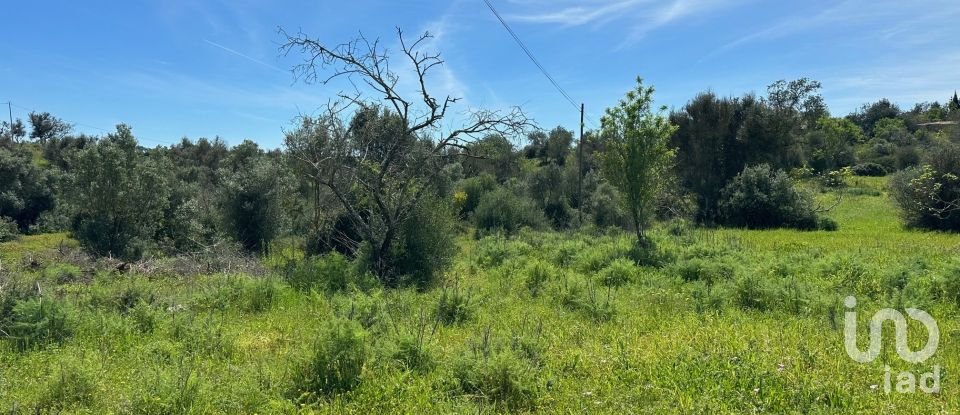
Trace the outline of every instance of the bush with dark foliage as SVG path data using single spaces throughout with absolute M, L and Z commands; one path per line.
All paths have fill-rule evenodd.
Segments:
M 798 189 L 790 177 L 782 170 L 773 170 L 769 165 L 763 164 L 755 167 L 748 167 L 731 181 L 721 192 L 720 209 L 722 219 L 726 225 L 756 229 L 761 229 L 785 227 L 806 230 L 818 229 L 819 223 L 811 195 Z

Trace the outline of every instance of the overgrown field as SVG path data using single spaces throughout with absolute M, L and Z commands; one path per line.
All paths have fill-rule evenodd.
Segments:
M 343 413 L 479 413 L 510 412 L 585 413 L 929 413 L 960 411 L 960 314 L 960 235 L 903 231 L 880 179 L 859 179 L 840 205 L 828 214 L 841 225 L 838 232 L 706 230 L 669 222 L 654 231 L 657 252 L 636 252 L 630 235 L 619 233 L 523 233 L 511 238 L 462 236 L 459 257 L 441 285 L 421 291 L 379 288 L 338 255 L 303 261 L 295 248 L 277 246 L 263 261 L 228 260 L 220 257 L 171 259 L 127 266 L 83 257 L 65 235 L 30 236 L 0 246 L 0 336 L 0 411 L 95 413 L 285 413 L 304 411 Z M 877 309 L 915 307 L 928 311 L 940 323 L 940 350 L 928 361 L 914 366 L 899 359 L 893 345 L 893 330 L 886 327 L 883 353 L 873 364 L 859 364 L 846 355 L 843 340 L 844 298 L 850 294 L 859 298 L 860 348 L 866 348 L 866 323 Z M 941 394 L 884 393 L 885 366 L 919 375 L 941 366 Z M 927 340 L 924 329 L 911 325 L 910 342 L 915 351 Z M 826 206 L 836 195 L 822 194 Z

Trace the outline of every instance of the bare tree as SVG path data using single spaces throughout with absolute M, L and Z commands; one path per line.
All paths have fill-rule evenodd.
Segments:
M 444 64 L 439 54 L 422 50 L 432 36 L 425 32 L 410 43 L 398 27 L 397 32 L 403 59 L 412 64 L 410 74 L 417 81 L 407 97 L 399 86 L 400 75 L 391 69 L 389 51 L 382 47 L 379 40 L 370 40 L 362 35 L 351 41 L 331 47 L 300 32 L 292 35 L 280 29 L 287 42 L 281 47 L 282 53 L 300 52 L 305 60 L 293 68 L 295 78 L 309 84 L 327 84 L 338 78 L 346 78 L 353 87 L 352 93 L 340 93 L 319 117 L 301 117 L 299 128 L 287 134 L 286 143 L 290 155 L 307 167 L 308 175 L 318 186 L 328 190 L 351 219 L 364 242 L 369 243 L 376 273 L 387 283 L 392 277 L 388 256 L 402 225 L 418 207 L 444 165 L 451 157 L 470 156 L 467 144 L 487 134 L 520 135 L 532 123 L 518 107 L 506 111 L 486 110 L 469 110 L 452 116 L 451 108 L 460 101 L 460 97 L 435 97 L 428 89 L 428 80 L 432 70 Z M 452 119 L 458 122 L 458 127 L 447 129 L 441 124 Z

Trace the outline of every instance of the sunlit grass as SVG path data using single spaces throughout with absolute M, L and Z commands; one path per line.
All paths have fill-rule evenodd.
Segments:
M 459 237 L 460 256 L 442 282 L 427 290 L 400 289 L 317 293 L 298 291 L 281 281 L 281 272 L 266 281 L 237 276 L 143 278 L 102 272 L 91 280 L 56 284 L 40 270 L 20 269 L 19 281 L 42 280 L 46 300 L 62 300 L 72 311 L 76 332 L 66 341 L 20 352 L 0 345 L 0 410 L 43 410 L 85 413 L 135 412 L 156 413 L 488 413 L 492 412 L 599 413 L 926 413 L 960 411 L 960 385 L 952 374 L 960 369 L 958 303 L 943 294 L 952 272 L 959 272 L 960 235 L 903 230 L 881 179 L 867 178 L 852 186 L 882 192 L 852 192 L 828 215 L 841 225 L 837 232 L 766 231 L 689 229 L 674 235 L 663 229 L 653 233 L 666 260 L 660 268 L 638 267 L 623 287 L 606 288 L 602 276 L 619 271 L 630 252 L 631 236 L 524 232 L 515 239 Z M 877 308 L 919 306 L 936 317 L 943 335 L 936 357 L 920 365 L 905 364 L 895 355 L 890 332 L 880 360 L 863 366 L 844 353 L 842 298 L 850 294 L 859 297 L 862 325 Z M 296 373 L 313 355 L 317 338 L 332 321 L 351 320 L 362 327 L 370 351 L 357 386 L 349 391 L 298 402 Z M 943 394 L 884 394 L 884 365 L 919 374 L 943 366 Z M 65 235 L 28 236 L 0 247 L 5 264 L 29 255 L 56 250 Z M 455 291 L 467 310 L 458 318 L 438 322 L 439 300 Z M 414 368 L 400 358 L 412 338 L 422 338 L 420 353 L 435 364 Z M 51 393 L 64 384 L 57 379 L 93 387 L 93 399 L 74 399 Z M 265 260 L 274 270 L 303 255 L 290 245 L 280 245 Z M 910 341 L 915 349 L 924 340 L 924 330 L 912 326 Z M 698 264 L 717 264 L 719 270 L 697 271 Z M 825 206 L 837 196 L 821 193 Z

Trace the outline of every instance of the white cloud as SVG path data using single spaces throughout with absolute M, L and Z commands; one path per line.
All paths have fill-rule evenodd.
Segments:
M 601 1 L 586 5 L 567 6 L 560 9 L 543 10 L 528 14 L 519 14 L 506 16 L 509 20 L 533 23 L 550 24 L 559 24 L 567 26 L 577 26 L 611 19 L 621 12 L 651 1 L 652 0 L 617 0 L 615 1 Z
M 628 45 L 640 39 L 650 32 L 689 17 L 700 15 L 721 9 L 735 7 L 752 0 L 671 0 L 667 1 L 645 0 L 594 0 L 589 2 L 566 0 L 551 2 L 544 2 L 540 0 L 513 0 L 514 7 L 525 10 L 506 14 L 509 21 L 539 24 L 555 24 L 572 27 L 591 24 L 597 26 L 616 21 L 622 21 L 628 23 L 629 30 L 622 46 Z
M 960 52 L 954 51 L 947 53 L 934 53 L 923 56 L 915 60 L 904 60 L 881 62 L 877 64 L 859 66 L 836 71 L 837 75 L 822 79 L 824 87 L 824 96 L 841 112 L 855 109 L 862 104 L 875 101 L 880 98 L 886 98 L 899 104 L 906 109 L 916 103 L 934 101 L 943 102 L 960 86 L 960 82 L 953 68 L 960 67 Z
M 845 0 L 817 10 L 813 14 L 792 16 L 726 43 L 705 56 L 701 62 L 723 54 L 750 43 L 780 39 L 786 37 L 808 33 L 824 28 L 845 29 L 849 32 L 848 36 L 861 38 L 864 42 L 877 42 L 883 39 L 886 48 L 900 44 L 910 43 L 914 45 L 930 42 L 945 34 L 941 31 L 933 30 L 934 27 L 953 27 L 960 12 L 960 2 L 953 0 L 922 0 L 914 2 L 906 2 L 899 0 Z

